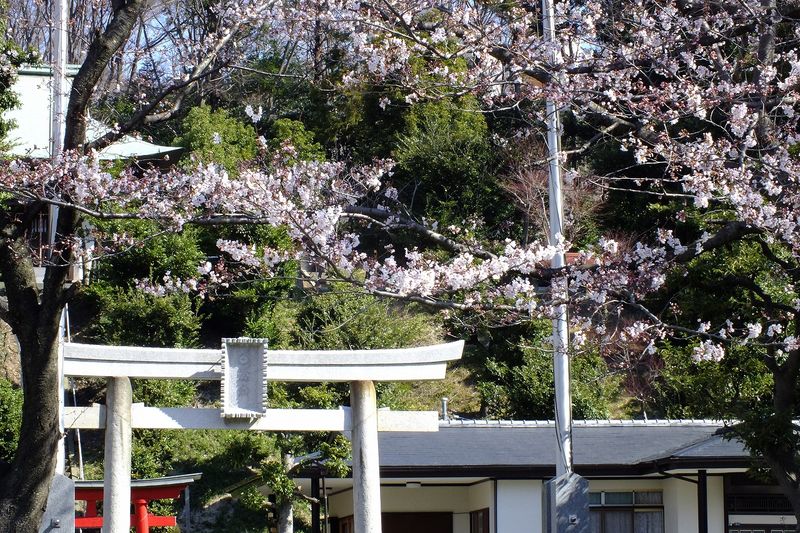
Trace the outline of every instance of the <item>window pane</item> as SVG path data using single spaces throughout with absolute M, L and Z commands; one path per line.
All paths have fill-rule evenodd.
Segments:
M 663 497 L 662 492 L 658 491 L 648 491 L 644 492 L 635 492 L 635 504 L 663 504 Z
M 630 511 L 605 511 L 603 514 L 604 530 L 608 532 L 621 533 L 629 533 L 633 531 L 633 513 Z
M 601 493 L 599 492 L 590 492 L 589 495 L 589 504 L 592 505 L 599 505 L 602 503 L 601 500 Z
M 634 513 L 634 533 L 664 533 L 663 516 L 663 511 L 659 510 L 638 511 Z
M 633 492 L 605 492 L 605 505 L 631 505 L 633 502 Z

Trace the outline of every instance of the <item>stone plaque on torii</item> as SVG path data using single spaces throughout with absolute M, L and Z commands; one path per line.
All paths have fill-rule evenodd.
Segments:
M 146 348 L 63 343 L 64 376 L 109 377 L 107 406 L 64 407 L 64 428 L 69 429 L 106 429 L 104 501 L 106 514 L 102 533 L 127 533 L 129 525 L 131 428 L 177 429 L 236 429 L 274 431 L 350 431 L 353 450 L 354 524 L 356 533 L 381 533 L 380 478 L 378 448 L 378 431 L 438 431 L 437 411 L 398 411 L 378 410 L 374 383 L 378 381 L 411 381 L 444 379 L 447 362 L 461 358 L 464 342 L 460 341 L 440 345 L 401 349 L 296 351 L 292 350 L 268 350 L 264 339 L 223 339 L 223 350 Z M 165 408 L 132 404 L 129 378 L 220 380 L 223 408 Z M 351 407 L 336 410 L 316 409 L 270 409 L 267 405 L 267 381 L 306 382 L 350 382 Z

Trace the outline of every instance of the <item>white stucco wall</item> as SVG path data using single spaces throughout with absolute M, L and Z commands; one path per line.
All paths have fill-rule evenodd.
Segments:
M 469 512 L 486 508 L 490 510 L 490 533 L 540 533 L 542 528 L 542 480 L 488 480 L 472 485 L 423 486 L 419 488 L 407 488 L 403 486 L 385 486 L 381 488 L 382 508 L 384 512 L 453 512 L 453 533 L 469 533 Z M 617 480 L 589 480 L 589 491 L 618 491 L 663 490 L 665 533 L 697 533 L 697 485 L 674 478 L 659 479 Z M 708 511 L 709 533 L 724 533 L 724 485 L 722 476 L 708 476 Z M 352 492 L 348 490 L 329 497 L 330 516 L 347 516 L 352 514 Z M 497 509 L 495 509 L 495 483 L 497 487 Z
M 470 533 L 470 517 L 469 513 L 458 513 L 453 515 L 453 533 Z
M 472 485 L 423 486 L 419 488 L 408 488 L 404 486 L 381 486 L 381 506 L 383 512 L 453 512 L 454 533 L 469 533 L 469 511 L 490 508 L 490 533 L 494 533 L 494 481 L 489 480 Z M 330 515 L 340 517 L 352 515 L 353 504 L 352 491 L 346 490 L 329 496 L 328 501 Z
M 393 487 L 381 487 L 381 504 L 383 512 L 467 512 L 471 509 L 467 508 L 469 486 L 450 486 L 444 486 L 412 488 L 407 488 L 403 486 Z
M 708 529 L 709 533 L 725 533 L 725 514 L 724 491 L 724 481 L 722 476 L 707 476 L 707 483 Z
M 696 485 L 692 483 L 673 478 L 663 480 L 663 492 L 665 515 L 665 533 L 698 533 L 698 526 L 697 495 Z
M 353 514 L 353 494 L 351 489 L 346 490 L 335 493 L 328 496 L 328 503 L 329 515 L 335 517 L 345 517 Z
M 663 480 L 664 488 L 665 524 L 666 533 L 698 533 L 697 485 L 674 478 Z M 722 476 L 707 476 L 708 533 L 724 533 L 725 529 L 724 516 L 724 485 Z
M 592 492 L 598 491 L 663 490 L 665 533 L 698 533 L 697 487 L 695 484 L 674 478 L 668 478 L 661 480 L 590 480 L 589 485 Z M 708 476 L 707 480 L 708 500 L 708 519 L 709 533 L 724 533 L 724 485 L 722 476 Z
M 497 490 L 497 509 L 498 517 L 497 526 L 498 532 L 507 533 L 529 533 L 542 530 L 542 482 L 538 480 L 499 480 Z
M 383 512 L 442 512 L 467 513 L 473 509 L 469 507 L 471 486 L 446 486 L 411 488 L 403 486 L 381 486 L 381 506 Z M 352 490 L 348 490 L 329 496 L 328 502 L 331 515 L 341 517 L 353 514 L 353 503 Z
M 494 498 L 495 480 L 488 480 L 469 487 L 468 503 L 469 511 L 479 510 L 486 508 L 490 508 L 489 524 L 490 522 L 490 533 L 497 533 L 495 530 L 495 517 Z

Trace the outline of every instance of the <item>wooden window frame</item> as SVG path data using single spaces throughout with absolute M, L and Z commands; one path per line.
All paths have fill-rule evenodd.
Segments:
M 483 528 L 483 533 L 490 533 L 490 508 L 486 507 L 487 508 L 478 509 L 470 512 L 470 533 L 481 533 L 479 529 Z M 478 524 L 480 519 L 482 523 Z

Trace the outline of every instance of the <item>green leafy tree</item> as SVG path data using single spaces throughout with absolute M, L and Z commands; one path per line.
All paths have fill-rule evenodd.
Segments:
M 415 212 L 437 219 L 444 226 L 452 224 L 462 226 L 465 219 L 476 216 L 482 218 L 491 226 L 510 219 L 513 211 L 496 176 L 498 162 L 490 138 L 489 127 L 474 98 L 464 96 L 458 100 L 445 100 L 414 105 L 405 116 L 405 124 L 397 139 L 393 155 L 398 164 L 395 181 L 403 197 Z
M 323 161 L 327 158 L 323 147 L 315 140 L 315 136 L 313 132 L 306 129 L 303 123 L 299 121 L 284 118 L 276 120 L 272 125 L 269 146 L 273 151 L 279 149 L 283 143 L 289 143 L 296 152 L 297 159 L 303 161 Z
M 196 276 L 198 265 L 207 258 L 202 246 L 210 247 L 212 243 L 204 243 L 205 232 L 201 228 L 187 227 L 180 233 L 163 233 L 158 231 L 156 224 L 150 220 L 100 222 L 95 229 L 102 235 L 124 235 L 129 239 L 136 243 L 123 253 L 105 257 L 96 262 L 92 274 L 93 280 L 117 287 L 130 287 L 138 280 L 144 279 L 159 281 L 166 275 L 187 279 Z
M 245 124 L 234 118 L 224 109 L 213 109 L 207 105 L 201 105 L 191 109 L 183 121 L 182 126 L 183 134 L 173 141 L 179 145 L 186 147 L 192 157 L 203 163 L 215 163 L 223 166 L 230 172 L 235 171 L 240 163 L 253 158 L 257 152 L 258 141 L 256 133 L 252 126 Z
M 159 297 L 133 289 L 116 288 L 97 284 L 89 287 L 85 296 L 98 312 L 82 335 L 98 343 L 118 345 L 163 347 L 197 347 L 200 327 L 200 319 L 189 295 L 179 294 Z
M 551 326 L 549 322 L 540 321 L 526 326 L 495 331 L 493 336 L 484 335 L 482 349 L 471 355 L 472 359 L 478 358 L 477 386 L 482 398 L 485 415 L 491 418 L 536 419 L 553 419 L 554 399 L 553 357 L 548 338 L 551 333 Z M 574 417 L 590 419 L 608 418 L 621 391 L 619 378 L 610 372 L 603 358 L 595 350 L 587 349 L 571 357 L 571 380 L 573 411 Z

